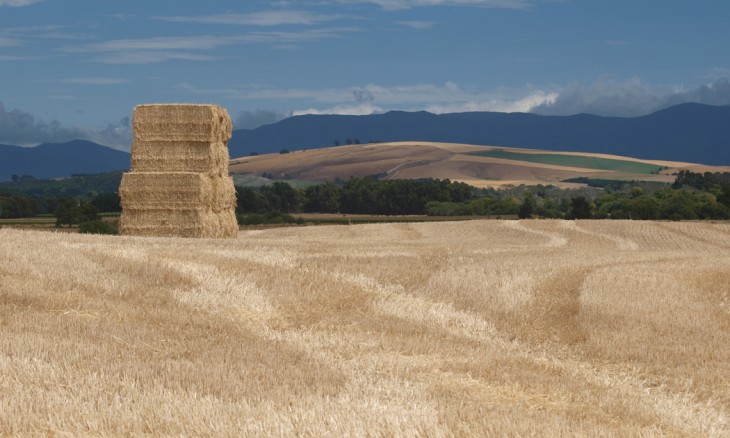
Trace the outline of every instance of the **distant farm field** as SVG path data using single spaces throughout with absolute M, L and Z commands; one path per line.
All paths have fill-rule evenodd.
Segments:
M 233 240 L 197 240 L 80 235 L 0 228 L 0 435 L 310 436 L 730 436 L 730 223 L 598 221 L 479 221 L 343 225 L 241 231 Z
M 571 152 L 553 152 L 525 149 L 428 142 L 392 142 L 342 146 L 285 153 L 232 158 L 229 169 L 238 185 L 257 187 L 275 180 L 283 180 L 300 187 L 315 182 L 347 180 L 351 177 L 373 176 L 382 179 L 412 179 L 435 178 L 463 182 L 476 187 L 495 187 L 546 184 L 568 187 L 575 187 L 583 185 L 565 181 L 577 178 L 673 182 L 675 173 L 681 170 L 690 170 L 694 172 L 717 172 L 730 171 L 730 167 L 712 167 L 698 164 L 637 159 L 612 155 Z
M 473 153 L 473 155 L 487 157 L 546 164 L 600 170 L 604 170 L 640 174 L 648 174 L 657 173 L 665 167 L 635 161 L 621 160 L 604 158 L 592 156 L 548 153 L 525 153 L 510 151 L 506 151 L 502 149 L 494 149 Z

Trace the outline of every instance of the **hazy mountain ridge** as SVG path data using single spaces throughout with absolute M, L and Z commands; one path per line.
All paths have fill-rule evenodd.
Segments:
M 544 149 L 559 151 L 606 153 L 641 158 L 693 162 L 718 165 L 730 165 L 730 107 L 695 104 L 682 104 L 644 116 L 631 118 L 605 117 L 583 114 L 568 116 L 546 116 L 524 113 L 471 112 L 438 115 L 425 112 L 404 112 L 398 111 L 366 116 L 318 115 L 297 116 L 251 130 L 236 130 L 229 145 L 232 157 L 245 156 L 252 152 L 263 153 L 279 152 L 283 148 L 293 150 L 333 146 L 336 140 L 343 144 L 349 139 L 366 143 L 372 141 L 427 141 Z
M 698 104 L 681 104 L 645 116 L 630 118 L 606 117 L 584 114 L 569 116 L 544 116 L 526 113 L 471 112 L 436 115 L 425 111 L 415 112 L 392 111 L 387 113 L 362 116 L 328 115 L 308 115 L 291 117 L 276 123 L 249 130 L 235 130 L 229 145 L 231 159 L 252 153 L 277 153 L 283 149 L 296 150 L 334 146 L 336 140 L 344 145 L 349 140 L 364 143 L 376 141 L 425 141 L 530 148 L 560 151 L 605 153 L 647 159 L 679 161 L 717 165 L 730 165 L 730 106 L 713 106 Z M 64 143 L 49 143 L 30 148 L 0 144 L 0 181 L 10 179 L 12 175 L 30 175 L 36 178 L 57 178 L 82 173 L 93 173 L 129 169 L 130 154 L 81 139 Z
M 28 175 L 38 178 L 49 178 L 66 177 L 73 174 L 96 173 L 118 170 L 127 170 L 130 166 L 130 154 L 85 140 L 75 140 L 63 143 L 47 143 L 34 147 L 23 147 L 8 145 L 0 145 L 0 181 L 8 180 L 14 175 Z

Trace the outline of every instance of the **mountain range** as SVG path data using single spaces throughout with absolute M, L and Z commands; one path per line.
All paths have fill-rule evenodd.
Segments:
M 471 112 L 438 115 L 426 112 L 406 112 L 398 111 L 362 116 L 328 115 L 310 115 L 296 116 L 250 130 L 235 130 L 229 143 L 230 157 L 235 158 L 252 154 L 277 153 L 283 149 L 296 150 L 326 147 L 355 142 L 427 141 L 541 149 L 545 150 L 612 154 L 647 159 L 680 161 L 716 165 L 730 165 L 730 106 L 713 106 L 691 103 L 674 106 L 645 116 L 628 118 L 599 116 L 584 114 L 569 116 L 546 116 L 524 113 Z M 55 178 L 77 174 L 129 169 L 130 154 L 81 139 L 65 143 L 48 143 L 33 147 L 0 145 L 0 181 L 10 179 L 12 175 L 30 175 L 36 178 Z
M 438 115 L 426 112 L 393 112 L 363 116 L 327 115 L 310 115 L 291 117 L 277 123 L 250 130 L 236 130 L 229 144 L 232 157 L 275 152 L 333 146 L 337 142 L 344 144 L 349 140 L 364 143 L 376 141 L 425 141 L 526 148 L 576 152 L 603 153 L 647 159 L 681 161 L 717 165 L 730 165 L 730 106 L 713 106 L 698 104 L 681 104 L 645 116 L 629 118 L 596 116 L 587 114 L 568 116 L 545 116 L 523 113 L 470 112 Z
M 130 165 L 130 154 L 125 152 L 84 140 L 75 140 L 63 143 L 46 143 L 33 147 L 24 147 L 9 145 L 0 145 L 0 181 L 6 181 L 11 179 L 12 175 L 26 175 L 41 179 L 65 177 L 75 174 L 87 174 L 129 169 Z

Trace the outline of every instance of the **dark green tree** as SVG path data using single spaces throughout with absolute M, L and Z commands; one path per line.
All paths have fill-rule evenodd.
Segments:
M 645 195 L 641 195 L 641 196 L 628 200 L 622 204 L 621 209 L 625 217 L 629 219 L 640 220 L 655 220 L 660 218 L 661 214 L 661 205 L 658 199 L 654 197 Z
M 121 212 L 120 199 L 118 193 L 100 193 L 92 198 L 91 203 L 96 207 L 99 212 Z
M 591 206 L 587 199 L 583 196 L 577 196 L 572 198 L 571 199 L 571 204 L 570 211 L 568 215 L 569 219 L 589 219 L 592 217 Z
M 288 213 L 299 211 L 299 197 L 297 191 L 292 188 L 289 184 L 285 182 L 277 181 L 272 184 L 261 188 L 261 192 L 266 200 L 271 212 Z
M 249 188 L 236 186 L 237 198 L 236 214 L 249 213 L 264 213 L 268 211 L 266 199 L 259 191 Z
M 81 222 L 82 216 L 81 210 L 76 200 L 69 197 L 60 198 L 59 200 L 58 206 L 55 212 L 56 220 L 56 226 L 59 227 L 67 224 L 70 227 Z
M 535 208 L 535 202 L 532 196 L 525 196 L 523 201 L 519 208 L 518 213 L 518 218 L 523 219 L 527 219 L 531 218 Z
M 341 197 L 341 190 L 339 186 L 331 183 L 325 183 L 307 187 L 304 192 L 303 211 L 307 212 L 330 213 L 339 213 Z

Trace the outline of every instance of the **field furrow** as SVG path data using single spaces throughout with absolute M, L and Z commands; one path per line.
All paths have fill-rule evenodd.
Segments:
M 668 223 L 621 221 L 470 221 L 464 222 L 302 227 L 242 231 L 234 240 L 210 240 L 109 237 L 0 229 L 0 435 L 434 436 L 730 436 L 730 228 L 724 223 Z

